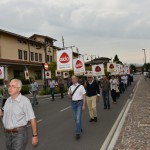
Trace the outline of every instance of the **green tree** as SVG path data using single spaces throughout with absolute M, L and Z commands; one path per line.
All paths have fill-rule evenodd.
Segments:
M 133 72 L 134 72 L 138 71 L 136 69 L 136 67 L 133 63 L 132 65 L 131 63 L 130 68 Z
M 55 77 L 55 70 L 57 70 L 57 63 L 54 61 L 52 61 L 49 65 L 49 69 L 51 72 L 52 79 L 56 78 Z
M 114 57 L 113 62 L 119 64 L 123 64 L 119 59 L 117 53 Z

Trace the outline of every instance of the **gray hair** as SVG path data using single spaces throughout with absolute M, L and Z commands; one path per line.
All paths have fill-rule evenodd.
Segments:
M 13 81 L 17 83 L 19 88 L 22 88 L 22 81 L 19 79 L 13 79 L 10 81 Z

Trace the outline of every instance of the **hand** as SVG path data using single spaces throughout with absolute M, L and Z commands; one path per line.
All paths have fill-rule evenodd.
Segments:
M 101 101 L 100 100 L 100 96 L 97 96 L 96 99 L 97 102 Z
M 35 146 L 38 144 L 38 136 L 34 137 L 32 137 L 32 145 Z
M 82 106 L 82 111 L 86 110 L 85 109 L 85 105 Z

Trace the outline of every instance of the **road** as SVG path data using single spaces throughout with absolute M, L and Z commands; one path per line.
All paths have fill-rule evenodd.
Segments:
M 37 117 L 38 122 L 39 138 L 39 145 L 36 147 L 32 147 L 31 142 L 31 129 L 29 125 L 28 128 L 28 135 L 29 137 L 27 146 L 27 150 L 33 150 L 31 149 L 42 150 L 99 150 L 117 118 L 122 109 L 126 102 L 129 98 L 131 99 L 133 94 L 133 90 L 139 78 L 138 76 L 135 76 L 134 81 L 130 87 L 128 87 L 127 91 L 123 94 L 121 96 L 118 100 L 117 104 L 113 104 L 111 100 L 111 109 L 109 110 L 104 110 L 103 107 L 103 102 L 101 97 L 101 99 L 97 106 L 98 114 L 98 122 L 96 123 L 94 122 L 90 123 L 89 120 L 88 108 L 83 114 L 83 132 L 81 136 L 81 139 L 77 141 L 75 139 L 75 130 L 74 132 L 75 126 L 72 111 L 70 105 L 70 101 L 66 96 L 63 100 L 58 97 L 57 96 L 56 101 L 53 102 L 48 98 L 39 99 L 39 105 L 33 108 Z M 6 150 L 5 145 L 5 138 L 3 130 L 2 123 L 0 123 L 0 149 L 2 150 Z

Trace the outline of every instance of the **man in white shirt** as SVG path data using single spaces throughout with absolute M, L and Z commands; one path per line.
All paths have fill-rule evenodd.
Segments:
M 21 81 L 17 79 L 13 79 L 9 84 L 8 91 L 10 95 L 10 96 L 7 100 L 4 106 L 0 111 L 0 116 L 2 117 L 3 115 L 3 123 L 5 130 L 4 130 L 6 134 L 6 142 L 7 150 L 25 150 L 26 145 L 27 141 L 27 124 L 29 120 L 31 122 L 32 134 L 32 144 L 35 145 L 38 143 L 37 122 L 36 124 L 36 121 L 35 116 L 30 102 L 29 99 L 24 96 L 22 96 L 20 92 L 22 85 Z
M 86 92 L 83 86 L 84 85 L 79 85 L 78 80 L 79 79 L 75 76 L 72 76 L 72 81 L 73 85 L 71 86 L 70 87 L 68 92 L 69 93 L 67 94 L 72 96 L 72 101 L 71 103 L 74 115 L 76 126 L 76 138 L 77 140 L 80 139 L 80 135 L 82 131 L 81 119 L 82 117 L 82 110 L 85 110 L 86 96 Z M 74 91 L 75 90 L 77 91 Z

